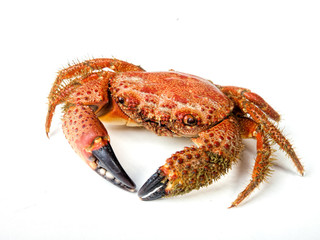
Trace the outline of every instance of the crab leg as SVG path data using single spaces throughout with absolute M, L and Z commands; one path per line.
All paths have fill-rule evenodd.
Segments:
M 63 131 L 70 144 L 73 148 L 91 168 L 107 180 L 124 189 L 130 191 L 135 191 L 135 185 L 133 182 L 123 169 L 117 159 L 111 147 L 109 137 L 107 131 L 103 125 L 98 119 L 91 108 L 88 106 L 71 106 L 65 113 L 63 117 Z
M 252 92 L 248 89 L 238 87 L 228 86 L 221 86 L 215 85 L 223 92 L 227 95 L 232 98 L 237 102 L 241 99 L 242 100 L 249 101 L 254 104 L 258 107 L 269 117 L 275 121 L 280 121 L 280 116 L 262 97 L 257 94 Z
M 192 139 L 198 146 L 187 147 L 182 151 L 177 152 L 167 159 L 166 164 L 160 167 L 140 189 L 138 195 L 143 200 L 154 200 L 166 196 L 173 196 L 187 193 L 194 189 L 198 189 L 201 187 L 206 186 L 217 180 L 229 170 L 233 164 L 239 157 L 242 147 L 239 125 L 234 117 L 231 116 L 208 130 L 200 133 L 198 138 Z
M 268 136 L 278 144 L 283 151 L 287 153 L 290 158 L 291 158 L 299 173 L 302 175 L 304 174 L 304 168 L 295 152 L 293 147 L 291 143 L 285 138 L 279 129 L 278 129 L 269 121 L 268 117 L 269 117 L 277 122 L 280 118 L 279 114 L 274 110 L 257 94 L 253 93 L 246 89 L 235 87 L 218 87 L 226 94 L 234 100 L 243 112 L 249 114 L 254 121 L 259 124 Z
M 88 60 L 71 66 L 60 71 L 54 83 L 49 96 L 49 105 L 54 104 L 58 104 L 62 103 L 65 99 L 64 97 L 73 91 L 80 85 L 86 82 L 90 81 L 90 77 L 95 75 L 93 73 L 105 74 L 104 78 L 110 78 L 105 75 L 114 75 L 113 72 L 103 71 L 104 68 L 108 68 L 116 72 L 139 71 L 145 71 L 140 67 L 117 59 L 103 58 L 98 58 L 96 59 Z
M 241 128 L 242 138 L 256 138 L 257 142 L 257 154 L 254 167 L 252 173 L 252 177 L 250 182 L 244 190 L 239 194 L 237 198 L 232 204 L 229 208 L 234 207 L 238 205 L 253 192 L 253 190 L 269 176 L 271 171 L 270 168 L 272 165 L 270 156 L 271 156 L 272 151 L 269 144 L 268 139 L 264 132 L 259 128 L 259 125 L 252 120 L 247 118 L 238 118 Z
M 72 78 L 75 76 L 84 76 L 92 73 L 95 71 L 100 71 L 105 68 L 108 68 L 116 72 L 139 71 L 145 71 L 139 66 L 137 66 L 133 64 L 113 58 L 98 58 L 96 59 L 88 60 L 71 66 L 60 71 L 58 75 L 54 84 L 56 86 L 60 86 L 62 82 L 66 79 Z M 56 91 L 53 87 L 52 92 Z
M 261 123 L 262 127 L 264 128 L 266 132 L 280 147 L 283 151 L 287 153 L 290 158 L 291 158 L 299 173 L 302 175 L 304 174 L 304 168 L 294 150 L 292 145 L 283 135 L 263 114 L 261 110 L 254 105 L 249 103 L 246 107 L 245 105 L 247 104 L 243 103 L 242 104 L 240 104 L 245 106 L 246 110 L 255 121 Z
M 109 79 L 115 73 L 101 70 L 104 68 L 108 68 L 116 72 L 139 71 L 145 71 L 140 67 L 117 59 L 103 58 L 94 59 L 85 61 L 71 66 L 60 71 L 53 85 L 48 98 L 49 100 L 49 107 L 46 122 L 46 132 L 47 136 L 48 136 L 52 119 L 56 106 L 66 101 L 66 100 L 72 92 L 76 91 L 77 88 L 84 84 L 96 79 L 101 76 L 105 79 Z M 106 84 L 99 89 L 107 89 L 107 81 Z

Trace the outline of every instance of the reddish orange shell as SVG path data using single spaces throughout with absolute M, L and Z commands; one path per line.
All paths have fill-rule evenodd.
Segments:
M 126 72 L 117 74 L 114 78 L 110 79 L 110 89 L 112 96 L 122 109 L 128 116 L 144 126 L 160 135 L 196 136 L 199 132 L 212 126 L 226 117 L 233 109 L 233 103 L 213 84 L 207 80 L 193 75 L 177 72 Z M 191 126 L 186 123 L 186 115 L 190 116 L 190 122 L 195 123 Z

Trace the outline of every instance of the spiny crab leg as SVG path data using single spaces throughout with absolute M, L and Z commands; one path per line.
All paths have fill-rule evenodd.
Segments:
M 272 119 L 276 122 L 280 120 L 280 115 L 267 103 L 258 95 L 254 93 L 247 89 L 237 87 L 229 86 L 217 86 L 238 105 L 243 112 L 249 114 L 255 122 L 261 125 L 261 127 L 265 132 L 274 142 L 278 144 L 281 149 L 288 154 L 288 155 L 292 160 L 298 171 L 303 177 L 304 174 L 304 168 L 294 150 L 293 146 L 279 130 L 269 121 L 268 117 Z
M 115 72 L 138 71 L 145 71 L 140 67 L 117 59 L 101 58 L 96 59 L 88 60 L 71 66 L 60 71 L 53 85 L 48 98 L 49 100 L 49 105 L 46 122 L 46 133 L 49 138 L 49 132 L 52 119 L 56 106 L 62 103 L 66 102 L 67 98 L 81 85 L 85 85 L 94 79 L 99 75 L 104 75 L 103 78 L 108 79 L 114 72 L 102 71 L 103 68 L 108 68 Z M 100 89 L 107 90 L 107 83 L 105 86 L 101 85 Z M 100 73 L 97 75 L 92 73 Z

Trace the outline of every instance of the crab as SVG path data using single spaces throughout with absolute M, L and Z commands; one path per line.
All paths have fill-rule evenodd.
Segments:
M 230 86 L 220 86 L 200 77 L 171 70 L 164 72 L 147 72 L 139 66 L 113 58 L 99 58 L 77 63 L 60 71 L 50 91 L 47 117 L 45 126 L 48 137 L 54 112 L 57 105 L 64 103 L 62 122 L 63 131 L 71 146 L 92 169 L 107 180 L 119 187 L 132 192 L 136 192 L 136 186 L 120 164 L 110 144 L 110 139 L 107 131 L 102 122 L 116 123 L 131 126 L 141 126 L 161 136 L 182 137 L 190 138 L 195 145 L 176 152 L 148 179 L 138 192 L 138 196 L 143 200 L 153 200 L 187 193 L 191 191 L 211 184 L 229 171 L 234 164 L 240 159 L 240 154 L 244 147 L 241 139 L 250 138 L 256 139 L 256 146 L 257 152 L 250 182 L 229 207 L 234 207 L 238 205 L 251 194 L 270 174 L 272 163 L 273 143 L 277 144 L 292 160 L 299 173 L 303 175 L 304 169 L 291 144 L 274 124 L 280 120 L 280 116 L 262 97 L 246 88 Z

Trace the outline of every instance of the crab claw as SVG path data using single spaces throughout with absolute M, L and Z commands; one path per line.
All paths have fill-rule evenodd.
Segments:
M 133 192 L 135 192 L 136 187 L 134 183 L 130 178 L 122 167 L 117 159 L 109 142 L 107 142 L 107 144 L 96 150 L 92 150 L 92 155 L 98 160 L 97 165 L 98 163 L 98 167 L 96 168 L 96 172 L 97 172 L 107 180 L 118 186 L 123 189 Z
M 168 180 L 166 180 L 165 176 L 162 174 L 160 170 L 157 170 L 145 183 L 141 188 L 138 193 L 138 197 L 139 196 L 141 200 L 147 201 L 154 200 L 161 198 L 166 195 L 166 191 L 165 190 L 167 186 Z
M 136 186 L 121 166 L 110 144 L 110 141 L 108 133 L 104 126 L 96 116 L 93 110 L 88 106 L 71 106 L 65 113 L 63 119 L 64 123 L 63 128 L 66 137 L 73 148 L 92 169 L 106 180 L 123 189 L 134 193 Z
M 206 147 L 198 148 L 194 147 L 187 147 L 182 151 L 177 152 L 167 159 L 166 163 L 157 170 L 146 182 L 141 188 L 138 193 L 138 196 L 143 200 L 149 201 L 150 200 L 155 200 L 164 197 L 170 197 L 185 194 L 189 192 L 211 184 L 215 180 L 219 179 L 231 166 L 229 160 L 217 153 L 210 152 Z

